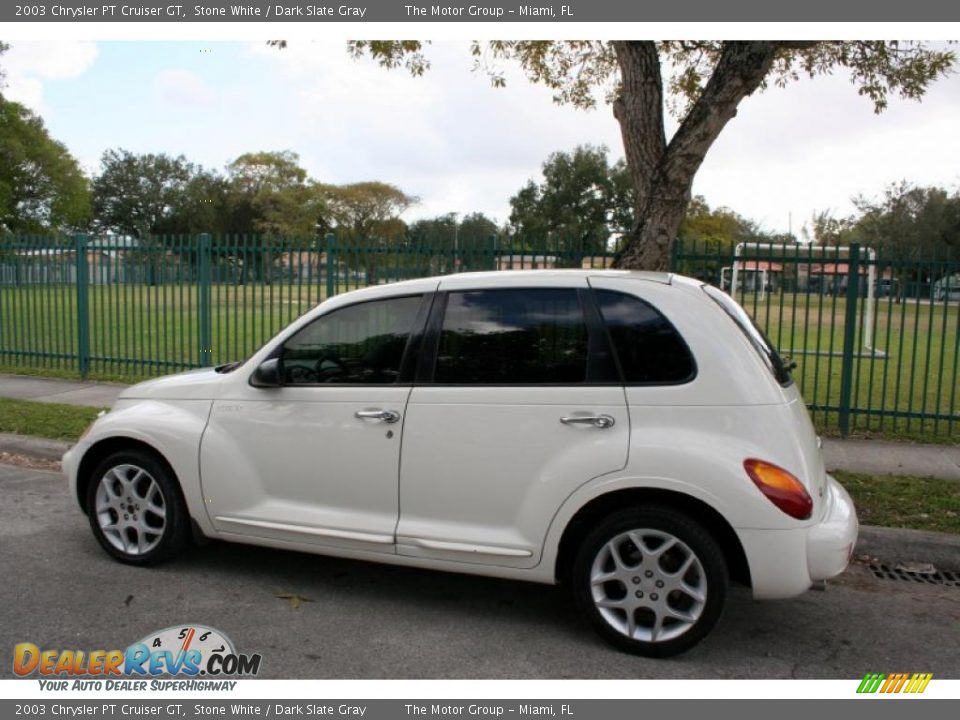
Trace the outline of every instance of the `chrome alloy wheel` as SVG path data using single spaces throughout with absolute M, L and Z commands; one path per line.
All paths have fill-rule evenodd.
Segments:
M 95 496 L 95 507 L 98 525 L 104 536 L 114 548 L 129 555 L 142 555 L 151 551 L 160 543 L 167 523 L 167 506 L 162 490 L 156 480 L 143 468 L 130 464 L 120 464 L 109 469 L 100 479 Z
M 653 529 L 637 529 L 618 534 L 602 546 L 595 556 L 590 573 L 590 592 L 598 612 L 613 629 L 633 640 L 649 642 L 663 642 L 679 637 L 695 625 L 703 612 L 707 598 L 707 580 L 701 561 L 688 545 L 669 533 Z

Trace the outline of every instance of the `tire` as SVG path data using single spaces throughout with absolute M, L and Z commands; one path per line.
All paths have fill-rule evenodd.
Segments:
M 159 563 L 176 555 L 188 544 L 190 536 L 190 520 L 174 474 L 156 455 L 139 449 L 118 451 L 105 459 L 95 468 L 86 493 L 87 515 L 95 537 L 107 553 L 117 560 L 132 565 L 144 566 Z
M 727 593 L 728 575 L 725 559 L 715 539 L 698 523 L 683 513 L 668 507 L 651 506 L 630 508 L 608 515 L 586 536 L 573 561 L 572 588 L 577 605 L 604 639 L 624 651 L 649 657 L 669 657 L 690 649 L 707 635 L 720 617 Z

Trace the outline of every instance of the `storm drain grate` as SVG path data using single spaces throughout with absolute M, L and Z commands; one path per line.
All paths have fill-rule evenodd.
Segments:
M 870 564 L 869 568 L 874 575 L 880 579 L 936 585 L 960 588 L 960 575 L 948 571 L 918 572 L 907 570 L 897 567 L 892 568 L 883 564 Z

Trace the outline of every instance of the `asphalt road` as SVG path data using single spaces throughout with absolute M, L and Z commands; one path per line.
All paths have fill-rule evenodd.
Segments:
M 608 648 L 578 617 L 564 591 L 558 588 L 386 566 L 214 542 L 156 569 L 136 569 L 111 561 L 98 546 L 59 475 L 0 464 L 0 677 L 12 677 L 12 646 L 29 640 L 42 648 L 121 649 L 156 630 L 183 623 L 203 623 L 225 632 L 241 652 L 263 654 L 261 678 L 857 678 L 868 672 L 932 672 L 935 677 L 960 678 L 960 589 L 878 580 L 858 565 L 830 584 L 826 592 L 812 591 L 792 601 L 756 603 L 742 590 L 735 592 L 713 634 L 688 654 L 665 662 L 633 657 Z M 295 609 L 277 593 L 295 593 L 312 600 Z

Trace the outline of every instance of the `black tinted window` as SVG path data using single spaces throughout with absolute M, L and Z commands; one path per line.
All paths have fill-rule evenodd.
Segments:
M 397 381 L 403 353 L 421 301 L 420 295 L 357 304 L 339 309 L 321 317 L 297 333 L 284 344 L 282 354 L 285 384 L 343 383 L 348 384 L 390 384 Z
M 672 325 L 652 306 L 639 298 L 619 292 L 599 290 L 596 295 L 603 319 L 607 327 L 622 369 L 625 383 L 665 384 L 682 382 L 691 379 L 695 373 L 695 364 L 687 346 Z
M 534 384 L 583 383 L 587 377 L 588 334 L 577 292 L 573 289 L 505 289 L 453 293 L 449 295 L 440 338 L 434 380 L 439 383 Z

